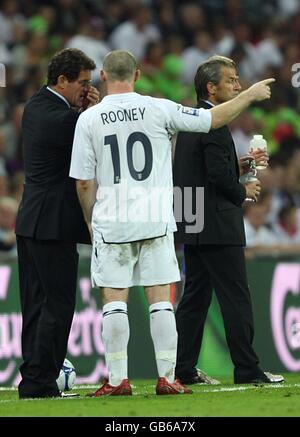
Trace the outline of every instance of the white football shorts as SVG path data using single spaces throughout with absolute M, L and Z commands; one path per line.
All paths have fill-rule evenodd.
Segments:
M 162 237 L 130 243 L 114 244 L 109 244 L 102 242 L 94 242 L 91 263 L 91 277 L 93 287 L 128 288 L 134 286 L 148 286 L 169 284 L 180 280 L 180 273 L 175 251 L 173 233 L 169 233 Z

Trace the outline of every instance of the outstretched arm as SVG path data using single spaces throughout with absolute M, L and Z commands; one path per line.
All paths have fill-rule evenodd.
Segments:
M 238 96 L 233 99 L 229 101 L 216 106 L 210 109 L 212 116 L 212 123 L 211 128 L 216 129 L 231 122 L 235 118 L 252 103 L 255 101 L 259 101 L 269 99 L 271 95 L 271 91 L 269 85 L 276 80 L 274 78 L 270 78 L 262 81 L 258 82 L 239 94 Z

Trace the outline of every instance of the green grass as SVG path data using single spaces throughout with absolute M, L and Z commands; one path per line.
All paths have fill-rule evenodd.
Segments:
M 19 400 L 16 390 L 0 390 L 0 417 L 89 417 L 93 416 L 114 417 L 227 417 L 283 417 L 300 416 L 300 377 L 296 374 L 287 374 L 285 383 L 279 386 L 275 385 L 256 386 L 248 385 L 233 385 L 230 379 L 221 379 L 222 384 L 217 386 L 208 386 L 202 385 L 192 386 L 194 393 L 190 395 L 166 396 L 155 396 L 155 380 L 132 381 L 134 394 L 132 397 L 120 397 L 88 398 L 83 396 L 92 389 L 82 388 L 72 390 L 80 393 L 81 397 L 68 399 L 53 399 Z

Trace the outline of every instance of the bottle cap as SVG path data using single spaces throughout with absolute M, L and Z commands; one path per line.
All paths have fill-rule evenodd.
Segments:
M 263 139 L 263 135 L 254 135 L 253 138 L 256 139 Z

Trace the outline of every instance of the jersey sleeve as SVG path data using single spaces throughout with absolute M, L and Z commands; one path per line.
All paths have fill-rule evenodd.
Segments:
M 77 122 L 75 130 L 72 152 L 71 163 L 69 175 L 71 177 L 80 180 L 89 180 L 95 178 L 96 174 L 96 157 L 93 145 L 91 136 L 89 130 L 87 121 L 85 117 L 80 116 Z
M 171 101 L 167 100 L 161 99 L 162 106 L 163 106 L 166 113 L 167 127 L 170 132 L 174 134 L 179 131 L 186 132 L 202 132 L 207 133 L 211 128 L 212 118 L 211 111 L 207 109 L 202 108 L 198 108 L 186 107 Z

